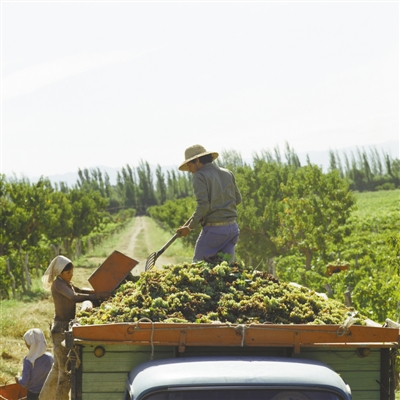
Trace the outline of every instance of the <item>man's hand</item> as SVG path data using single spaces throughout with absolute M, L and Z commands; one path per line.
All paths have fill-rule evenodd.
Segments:
M 188 235 L 189 233 L 190 235 L 191 229 L 187 226 L 183 226 L 179 228 L 175 231 L 179 234 L 180 237 L 184 237 Z

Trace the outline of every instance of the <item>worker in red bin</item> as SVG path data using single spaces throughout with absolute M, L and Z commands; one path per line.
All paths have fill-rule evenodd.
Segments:
M 16 382 L 27 389 L 27 400 L 39 400 L 39 394 L 48 375 L 53 363 L 53 356 L 48 352 L 46 352 L 47 348 L 47 343 L 42 330 L 37 328 L 32 328 L 27 331 L 23 337 L 26 345 L 29 350 L 28 355 L 24 358 L 23 363 L 22 376 L 15 378 Z
M 220 155 L 215 152 L 208 151 L 202 146 L 197 144 L 185 149 L 185 161 L 179 166 L 179 170 L 192 172 L 193 176 L 193 186 L 197 204 L 189 225 L 178 228 L 176 232 L 182 236 L 186 236 L 201 223 L 203 228 L 196 243 L 193 261 L 199 261 L 219 253 L 230 254 L 232 262 L 235 254 L 235 247 L 238 241 L 240 231 L 237 222 L 237 205 L 241 203 L 242 198 L 233 173 L 227 169 L 219 167 L 212 162 Z
M 80 289 L 71 283 L 74 267 L 72 261 L 60 254 L 52 260 L 48 268 L 42 278 L 43 287 L 47 290 L 51 290 L 55 308 L 55 313 L 51 331 L 53 346 L 54 363 L 50 372 L 40 393 L 39 400 L 69 400 L 70 382 L 66 368 L 69 349 L 62 345 L 65 335 L 64 333 L 69 329 L 70 322 L 75 319 L 76 307 L 76 303 L 82 302 L 86 300 L 103 300 L 110 296 L 110 292 L 96 293 L 90 289 Z

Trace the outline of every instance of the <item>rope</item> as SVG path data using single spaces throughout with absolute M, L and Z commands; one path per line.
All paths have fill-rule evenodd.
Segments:
M 236 331 L 240 331 L 241 333 L 242 339 L 241 343 L 241 347 L 244 347 L 245 334 L 246 330 L 251 326 L 249 324 L 249 326 L 242 324 L 240 324 L 235 327 L 235 328 Z
M 354 313 L 348 317 L 343 324 L 344 325 L 340 325 L 336 333 L 339 337 L 343 336 L 349 332 L 349 328 L 356 322 L 356 319 L 353 317 L 357 314 Z
M 81 362 L 78 351 L 76 346 L 75 346 L 68 352 L 67 359 L 67 360 L 64 367 L 65 368 L 65 372 L 69 375 L 71 374 L 71 370 L 68 367 L 69 362 L 72 365 L 71 361 L 75 359 L 75 369 L 78 369 L 81 363 Z M 71 355 L 71 351 L 74 355 L 74 356 Z
M 151 334 L 150 343 L 151 341 L 151 351 L 150 360 L 153 360 L 154 354 L 154 344 L 153 340 L 154 332 L 154 322 L 151 320 L 147 318 L 142 318 L 136 322 L 136 326 L 134 329 L 134 331 L 138 331 L 140 330 L 139 323 L 142 322 L 150 322 L 152 327 Z

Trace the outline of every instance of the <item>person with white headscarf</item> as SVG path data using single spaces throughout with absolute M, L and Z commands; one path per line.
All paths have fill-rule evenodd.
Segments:
M 22 377 L 16 377 L 16 382 L 28 389 L 27 400 L 35 400 L 39 399 L 39 394 L 51 368 L 53 363 L 53 357 L 50 353 L 46 352 L 47 346 L 46 340 L 42 330 L 34 328 L 27 331 L 24 335 L 24 339 L 29 351 L 28 355 L 24 358 L 23 362 Z
M 69 329 L 70 322 L 75 319 L 76 308 L 76 304 L 88 300 L 103 300 L 112 294 L 108 292 L 102 293 L 96 293 L 92 290 L 88 289 L 80 289 L 71 283 L 73 275 L 74 266 L 71 260 L 64 256 L 60 255 L 52 260 L 48 268 L 42 278 L 43 287 L 47 290 L 51 290 L 55 308 L 55 313 L 51 331 L 53 346 L 54 363 L 50 372 L 40 393 L 39 400 L 69 400 L 70 382 L 66 367 L 69 349 L 62 345 L 65 335 L 64 333 Z

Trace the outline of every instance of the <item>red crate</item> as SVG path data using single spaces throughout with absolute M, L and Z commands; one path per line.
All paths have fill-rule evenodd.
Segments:
M 0 400 L 15 400 L 26 399 L 27 393 L 27 389 L 23 387 L 17 383 L 11 383 L 13 384 L 8 384 L 1 386 L 0 387 Z

